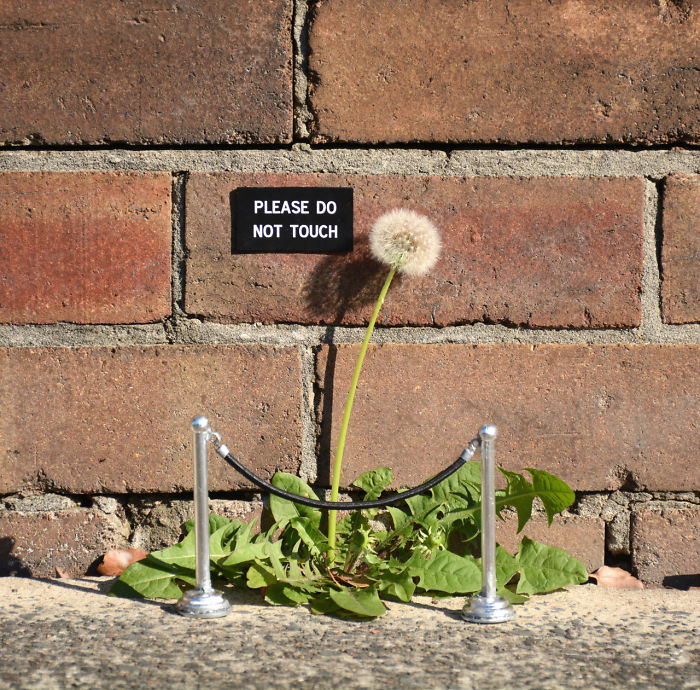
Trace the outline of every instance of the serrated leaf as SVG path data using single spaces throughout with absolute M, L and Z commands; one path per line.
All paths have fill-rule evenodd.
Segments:
M 531 474 L 533 482 L 533 489 L 535 493 L 540 499 L 544 507 L 547 514 L 548 522 L 550 525 L 555 514 L 560 513 L 574 503 L 575 495 L 571 488 L 562 480 L 555 476 L 545 471 L 527 467 L 527 471 Z
M 381 574 L 381 578 L 378 583 L 379 590 L 385 595 L 403 602 L 409 602 L 417 586 L 407 568 L 397 573 L 387 571 Z
M 437 591 L 451 594 L 458 593 L 469 593 L 477 591 L 481 588 L 481 570 L 476 560 L 470 556 L 459 556 L 447 550 L 434 552 L 428 561 L 417 551 L 409 560 L 406 565 L 410 574 L 419 578 L 418 586 L 427 591 Z
M 273 570 L 269 567 L 258 561 L 254 561 L 248 569 L 246 578 L 247 586 L 251 589 L 258 589 L 264 587 L 268 587 L 274 584 L 277 580 Z
M 289 520 L 289 526 L 291 530 L 294 530 L 301 540 L 306 546 L 311 554 L 315 556 L 319 556 L 327 549 L 327 541 L 325 537 L 309 519 L 305 517 L 294 517 Z
M 154 558 L 165 563 L 176 565 L 183 569 L 195 571 L 195 533 L 192 531 L 186 535 L 182 541 L 172 546 L 162 550 L 154 552 L 150 555 Z
M 377 499 L 380 495 L 393 480 L 393 474 L 390 468 L 384 467 L 380 467 L 366 472 L 353 481 L 352 485 L 362 489 L 366 492 L 363 500 L 368 501 Z
M 382 615 L 387 611 L 384 605 L 381 601 L 376 590 L 373 587 L 360 590 L 354 589 L 352 590 L 344 588 L 340 591 L 330 590 L 329 595 L 330 599 L 341 609 L 364 618 L 374 618 Z
M 264 556 L 266 549 L 266 545 L 262 543 L 248 543 L 236 549 L 220 561 L 218 565 L 223 569 L 230 569 L 250 562 L 256 559 Z
M 284 523 L 293 517 L 307 517 L 317 528 L 321 520 L 321 511 L 316 508 L 299 504 L 272 494 L 269 496 L 270 509 L 276 522 Z M 273 477 L 271 483 L 276 487 L 301 496 L 317 499 L 319 498 L 308 485 L 299 478 L 294 475 L 278 471 Z
M 473 502 L 469 496 L 474 490 L 475 486 L 477 490 L 480 486 L 481 476 L 481 463 L 474 461 L 467 462 L 454 473 L 431 489 L 431 494 L 436 501 L 447 501 L 455 508 L 461 503 L 468 505 Z M 455 504 L 455 495 L 460 499 Z
M 565 551 L 556 547 L 545 545 L 524 537 L 520 545 L 519 551 L 516 557 L 519 565 L 520 577 L 516 591 L 519 594 L 534 594 L 550 592 L 572 584 L 578 584 L 588 581 L 587 571 L 581 563 Z
M 499 467 L 500 472 L 507 478 L 507 488 L 505 492 L 501 492 L 499 496 L 503 502 L 502 505 L 509 505 L 516 508 L 518 521 L 517 533 L 521 531 L 531 516 L 533 503 L 534 499 L 537 495 L 532 484 L 522 475 L 518 473 L 505 470 Z

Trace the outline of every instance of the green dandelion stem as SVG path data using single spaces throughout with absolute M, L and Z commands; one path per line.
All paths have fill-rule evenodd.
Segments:
M 377 318 L 397 269 L 397 265 L 393 265 L 385 281 L 377 300 L 364 337 L 356 363 L 346 401 L 334 460 L 331 493 L 330 501 L 337 501 L 338 497 L 341 469 L 346 437 L 355 395 L 363 363 L 368 346 Z M 328 559 L 332 566 L 334 561 L 336 541 L 336 533 L 337 511 L 331 509 L 328 513 L 328 540 L 329 546 Z

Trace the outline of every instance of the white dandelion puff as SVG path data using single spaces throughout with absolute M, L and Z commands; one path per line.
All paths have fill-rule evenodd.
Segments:
M 377 219 L 370 232 L 369 240 L 371 253 L 376 259 L 409 276 L 418 276 L 426 274 L 435 264 L 439 255 L 441 244 L 438 230 L 428 218 L 406 209 L 395 209 L 384 214 Z

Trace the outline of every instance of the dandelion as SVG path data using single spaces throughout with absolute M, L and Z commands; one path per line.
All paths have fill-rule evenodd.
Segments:
M 441 243 L 438 231 L 429 219 L 412 211 L 404 209 L 395 209 L 379 217 L 370 231 L 370 249 L 373 256 L 379 261 L 389 266 L 390 270 L 378 297 L 358 356 L 345 405 L 334 462 L 331 492 L 331 501 L 337 501 L 345 442 L 354 398 L 362 366 L 369 342 L 380 310 L 396 272 L 400 272 L 408 276 L 418 276 L 426 274 L 434 265 L 439 255 Z M 337 511 L 329 511 L 328 526 L 328 557 L 330 568 L 334 565 L 335 555 Z
M 396 209 L 381 216 L 375 223 L 370 234 L 370 250 L 377 260 L 388 265 L 409 276 L 424 276 L 433 266 L 437 260 L 441 245 L 438 231 L 430 220 L 410 210 Z

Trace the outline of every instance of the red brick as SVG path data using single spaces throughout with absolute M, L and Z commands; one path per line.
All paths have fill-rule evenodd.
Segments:
M 587 518 L 571 515 L 555 516 L 552 524 L 548 527 L 546 518 L 542 516 L 533 516 L 521 533 L 517 534 L 517 518 L 509 515 L 504 522 L 497 522 L 496 529 L 498 543 L 511 553 L 515 554 L 524 535 L 539 542 L 563 549 L 581 561 L 589 573 L 594 571 L 604 564 L 605 554 L 605 522 L 598 518 Z
M 0 174 L 0 322 L 37 324 L 61 321 L 87 323 L 154 322 L 170 314 L 171 231 L 171 180 L 169 174 L 123 174 L 107 172 L 71 173 L 6 173 Z
M 700 175 L 673 175 L 667 179 L 663 197 L 662 297 L 663 320 L 667 323 L 681 323 L 700 322 Z
M 6 0 L 0 6 L 0 27 L 3 48 L 0 63 L 3 108 L 0 120 L 0 143 L 91 144 L 114 142 L 172 144 L 289 142 L 292 130 L 291 25 L 292 0 L 249 0 L 232 3 L 228 0 L 199 0 L 195 3 L 127 1 L 85 3 L 80 0 L 69 0 L 59 3 Z
M 700 398 L 699 346 L 665 345 L 390 345 L 369 347 L 359 384 L 346 445 L 342 480 L 345 485 L 370 467 L 392 466 L 397 486 L 415 486 L 452 462 L 485 422 L 498 425 L 497 462 L 512 470 L 533 467 L 553 472 L 577 490 L 649 489 L 654 490 L 698 490 L 700 486 L 700 409 L 696 401 Z M 329 441 L 333 450 L 359 345 L 324 348 L 319 357 L 317 382 L 322 394 L 318 409 L 323 423 L 322 476 L 327 480 Z
M 631 526 L 632 556 L 633 563 L 639 578 L 646 583 L 659 585 L 663 584 L 683 587 L 700 586 L 700 507 L 684 509 L 641 509 L 632 513 Z
M 200 174 L 191 175 L 187 188 L 186 244 L 189 255 L 187 264 L 186 311 L 199 316 L 225 321 L 366 324 L 387 270 L 369 256 L 367 233 L 378 216 L 394 207 L 407 207 L 431 217 L 441 230 L 444 246 L 438 265 L 424 278 L 407 280 L 403 290 L 395 283 L 379 318 L 384 325 L 445 325 L 483 321 L 544 327 L 638 326 L 641 316 L 639 293 L 642 267 L 643 187 L 640 179 L 600 179 L 544 178 L 526 179 L 310 174 Z M 231 191 L 242 186 L 350 186 L 354 188 L 355 251 L 346 255 L 271 254 L 231 254 Z
M 621 1 L 602 6 L 598 0 L 584 0 L 574 3 L 545 3 L 540 0 L 462 1 L 424 0 L 419 7 L 404 0 L 328 0 L 314 5 L 309 33 L 310 104 L 315 117 L 312 139 L 316 142 L 443 142 L 560 143 L 577 142 L 659 144 L 700 141 L 700 75 L 696 66 L 700 15 L 686 3 Z
M 193 472 L 191 419 L 204 413 L 235 455 L 267 479 L 278 469 L 296 473 L 299 466 L 301 385 L 299 353 L 296 348 L 257 346 L 152 346 L 113 348 L 0 348 L 0 406 L 4 410 L 0 424 L 0 494 L 32 488 L 74 493 L 174 492 L 191 490 Z M 212 492 L 251 486 L 211 450 L 209 474 Z
M 22 514 L 12 513 L 0 513 L 0 575 L 12 575 L 42 577 L 53 577 L 62 576 L 75 577 L 84 575 L 92 563 L 109 549 L 126 545 L 124 527 L 116 516 L 103 514 L 95 510 L 78 509 L 47 513 Z

